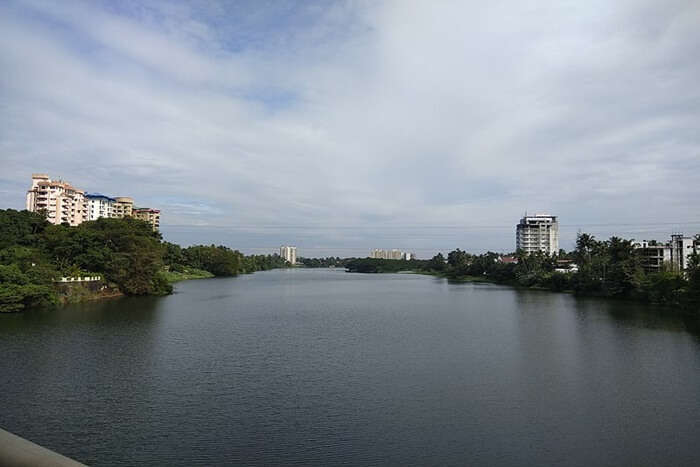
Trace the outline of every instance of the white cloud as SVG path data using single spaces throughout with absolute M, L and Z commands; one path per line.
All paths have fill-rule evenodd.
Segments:
M 144 204 L 157 204 L 165 211 L 163 225 L 188 224 L 233 227 L 238 225 L 325 226 L 277 233 L 279 238 L 295 234 L 298 243 L 371 247 L 384 235 L 394 242 L 412 238 L 426 248 L 480 247 L 507 250 L 513 246 L 509 227 L 525 209 L 555 211 L 574 232 L 575 224 L 629 222 L 640 228 L 653 221 L 697 222 L 699 161 L 697 128 L 700 121 L 700 64 L 694 58 L 700 48 L 700 9 L 695 2 L 639 2 L 547 4 L 436 2 L 335 3 L 326 7 L 280 5 L 285 14 L 253 5 L 250 12 L 224 1 L 203 12 L 185 5 L 155 4 L 119 12 L 87 3 L 33 1 L 0 6 L 0 103 L 2 107 L 0 137 L 0 201 L 21 208 L 22 193 L 10 194 L 4 188 L 38 170 L 62 176 L 87 189 L 134 196 Z M 381 230 L 388 225 L 495 225 L 498 244 L 479 231 L 440 234 L 435 231 Z M 203 229 L 184 241 L 209 242 Z M 368 230 L 348 232 L 347 226 L 367 226 Z

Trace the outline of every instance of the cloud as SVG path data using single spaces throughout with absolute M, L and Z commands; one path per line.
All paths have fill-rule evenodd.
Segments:
M 136 197 L 139 203 L 162 207 L 165 236 L 187 243 L 209 243 L 213 237 L 244 250 L 291 242 L 321 254 L 381 247 L 421 248 L 425 251 L 456 248 L 511 250 L 515 223 L 525 209 L 550 211 L 561 216 L 566 248 L 579 228 L 601 235 L 647 233 L 658 221 L 700 230 L 697 206 L 699 187 L 700 62 L 700 7 L 694 1 L 541 3 L 531 6 L 513 2 L 331 2 L 317 3 L 213 2 L 207 4 L 55 2 L 34 0 L 0 5 L 0 164 L 0 202 L 11 207 L 23 206 L 23 190 L 13 190 L 34 171 L 50 172 L 89 190 Z

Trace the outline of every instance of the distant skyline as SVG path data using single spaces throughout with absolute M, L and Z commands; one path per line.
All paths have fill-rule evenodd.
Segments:
M 297 245 L 299 256 L 367 256 L 373 247 L 415 251 L 420 259 L 453 249 L 513 251 L 516 224 L 525 211 L 559 215 L 562 248 L 571 249 L 578 229 L 605 239 L 611 235 L 663 240 L 673 232 L 700 233 L 700 3 L 696 1 L 538 2 L 534 7 L 517 2 L 319 2 L 17 1 L 0 2 L 0 208 L 22 209 L 33 171 L 60 177 L 87 191 L 134 198 L 163 212 L 161 229 L 166 240 L 183 244 L 222 243 L 249 253 L 274 252 L 283 244 Z

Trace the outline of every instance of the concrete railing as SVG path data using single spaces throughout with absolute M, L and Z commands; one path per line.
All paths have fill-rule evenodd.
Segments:
M 7 467 L 85 467 L 85 465 L 47 449 L 4 430 L 0 429 L 0 466 Z

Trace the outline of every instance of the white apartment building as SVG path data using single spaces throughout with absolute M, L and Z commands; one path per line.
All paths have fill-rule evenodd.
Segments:
M 516 250 L 520 250 L 528 254 L 539 252 L 543 252 L 549 255 L 553 255 L 559 252 L 559 224 L 556 216 L 545 214 L 538 214 L 530 216 L 525 215 L 516 226 Z
M 280 246 L 280 256 L 292 265 L 296 264 L 297 250 L 296 246 Z
M 370 251 L 370 258 L 379 259 L 386 259 L 399 260 L 404 259 L 409 260 L 415 258 L 415 254 L 407 252 L 403 252 L 398 249 L 387 250 L 379 249 L 374 249 Z
M 26 195 L 26 210 L 33 212 L 45 211 L 48 221 L 53 224 L 59 224 L 66 223 L 72 226 L 77 226 L 85 220 L 85 200 L 84 191 L 75 188 L 67 182 L 61 180 L 55 181 L 51 180 L 47 174 L 32 174 L 32 185 Z
M 107 218 L 114 217 L 114 211 L 115 199 L 98 193 L 85 195 L 86 205 L 86 220 L 91 221 L 103 217 Z
M 160 210 L 149 208 L 134 208 L 134 200 L 129 197 L 121 197 L 113 198 L 99 193 L 87 194 L 82 190 L 76 189 L 69 183 L 61 180 L 55 181 L 51 180 L 47 174 L 32 174 L 32 185 L 26 196 L 26 210 L 33 212 L 45 211 L 48 221 L 54 224 L 66 223 L 74 227 L 85 221 L 115 217 L 115 218 L 132 217 L 144 220 L 150 223 L 154 230 L 158 230 L 160 223 Z

